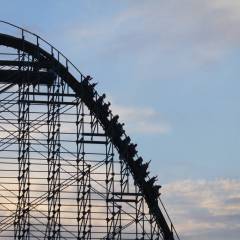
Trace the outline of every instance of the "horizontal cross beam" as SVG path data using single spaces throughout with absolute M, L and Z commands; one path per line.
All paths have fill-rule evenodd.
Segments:
M 10 70 L 0 70 L 0 83 L 9 84 L 18 84 L 27 83 L 31 85 L 35 85 L 39 84 L 44 85 L 52 85 L 56 76 L 56 74 L 52 71 L 53 72 L 47 71 L 49 72 L 39 71 L 32 71 Z
M 31 61 L 23 61 L 7 60 L 0 60 L 0 66 L 9 67 L 32 67 L 38 69 L 45 69 L 49 68 L 49 64 L 45 63 L 47 62 L 33 61 L 35 62 Z

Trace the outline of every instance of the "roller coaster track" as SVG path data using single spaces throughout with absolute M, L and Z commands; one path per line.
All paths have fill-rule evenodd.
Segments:
M 18 32 L 17 36 L 4 33 L 0 33 L 0 46 L 14 49 L 23 55 L 31 56 L 31 60 L 11 60 L 0 59 L 0 64 L 4 69 L 0 69 L 0 83 L 4 79 L 3 86 L 0 90 L 0 94 L 6 92 L 15 85 L 19 85 L 19 92 L 21 96 L 19 106 L 22 115 L 14 114 L 20 119 L 15 125 L 21 129 L 23 138 L 19 139 L 19 130 L 15 133 L 11 131 L 1 144 L 7 147 L 17 143 L 23 156 L 20 160 L 22 168 L 21 176 L 22 198 L 16 203 L 11 202 L 11 198 L 5 197 L 9 203 L 15 204 L 17 210 L 10 210 L 10 215 L 0 219 L 0 234 L 13 225 L 15 230 L 14 239 L 21 239 L 40 238 L 29 230 L 29 218 L 32 217 L 41 222 L 33 216 L 29 215 L 32 209 L 36 209 L 48 198 L 48 214 L 40 213 L 49 220 L 45 231 L 40 227 L 35 226 L 35 231 L 44 231 L 44 239 L 69 239 L 60 235 L 61 227 L 64 231 L 64 226 L 55 223 L 60 221 L 60 192 L 73 184 L 77 175 L 90 175 L 79 181 L 85 181 L 78 184 L 79 191 L 88 192 L 84 189 L 91 182 L 102 185 L 92 178 L 90 174 L 99 165 L 92 167 L 85 162 L 77 162 L 78 166 L 71 164 L 77 171 L 77 173 L 67 173 L 70 177 L 62 182 L 59 176 L 61 171 L 65 171 L 59 162 L 70 164 L 68 160 L 61 156 L 59 148 L 61 141 L 59 137 L 60 111 L 64 111 L 60 107 L 61 98 L 58 87 L 51 87 L 46 103 L 48 107 L 48 113 L 45 119 L 41 116 L 32 123 L 26 124 L 29 120 L 29 103 L 30 85 L 47 85 L 49 89 L 57 79 L 63 79 L 64 84 L 74 92 L 68 94 L 75 98 L 75 102 L 69 102 L 70 107 L 65 107 L 66 109 L 71 108 L 71 104 L 78 104 L 80 110 L 82 103 L 86 105 L 96 124 L 103 128 L 104 133 L 91 133 L 93 135 L 106 137 L 106 144 L 111 142 L 119 154 L 120 160 L 124 162 L 134 181 L 147 204 L 151 217 L 150 223 L 155 222 L 160 235 L 153 236 L 145 239 L 156 239 L 160 237 L 165 240 L 180 239 L 159 196 L 159 187 L 155 182 L 155 178 L 149 178 L 148 166 L 137 153 L 136 147 L 125 132 L 122 124 L 118 122 L 118 117 L 113 115 L 109 108 L 110 104 L 104 102 L 105 95 L 99 95 L 95 88 L 95 84 L 91 82 L 91 77 L 85 76 L 58 50 L 39 36 L 29 31 L 4 21 L 0 21 L 2 25 L 10 27 Z M 48 145 L 43 145 L 48 153 L 48 157 L 42 152 L 44 158 L 51 159 L 48 163 L 48 191 L 37 197 L 26 207 L 26 199 L 28 199 L 30 180 L 28 174 L 29 168 L 28 164 L 30 150 L 35 151 L 34 146 L 30 145 L 31 137 L 29 133 L 30 129 L 37 132 L 39 124 L 47 120 L 49 130 L 42 135 L 48 138 Z M 125 226 L 117 225 L 120 220 L 116 217 L 115 209 L 111 213 L 114 220 L 109 226 L 109 232 L 100 239 L 115 239 L 124 230 Z M 92 239 L 87 233 L 86 227 L 91 228 L 91 224 L 86 222 L 90 220 L 86 217 L 78 220 L 78 233 L 77 238 L 72 234 L 73 239 Z M 108 202 L 113 202 L 111 206 L 116 209 L 121 209 L 120 202 L 125 202 L 122 195 L 115 192 L 114 202 L 96 188 L 92 186 L 89 188 Z M 89 198 L 83 198 L 81 204 L 78 202 L 78 212 L 86 208 Z M 105 186 L 100 186 L 107 191 L 111 186 L 109 177 Z M 80 148 L 82 143 L 89 143 L 80 137 L 76 140 Z M 79 154 L 73 153 L 62 146 L 64 151 L 75 157 Z M 10 94 L 4 104 L 11 104 L 16 99 L 9 99 Z M 18 195 L 10 190 L 5 190 L 13 197 Z M 32 69 L 26 75 L 25 67 Z M 42 144 L 40 139 L 34 139 L 38 144 Z M 0 118 L 5 121 L 11 122 L 11 119 Z M 21 81 L 27 76 L 27 83 Z M 40 99 L 37 104 L 45 104 Z M 71 230 L 65 229 L 71 236 Z M 129 222 L 125 227 L 126 228 L 133 222 Z M 80 236 L 80 230 L 85 233 Z M 123 192 L 127 196 L 132 194 Z M 100 141 L 94 142 L 101 145 Z M 145 238 L 144 232 L 141 239 Z M 5 126 L 1 126 L 2 132 Z M 131 201 L 127 205 L 132 206 Z M 84 217 L 88 214 L 84 211 Z M 84 219 L 85 223 L 80 224 Z M 126 210 L 121 210 L 127 214 Z M 48 216 L 53 213 L 53 217 Z M 81 120 L 79 116 L 79 125 Z

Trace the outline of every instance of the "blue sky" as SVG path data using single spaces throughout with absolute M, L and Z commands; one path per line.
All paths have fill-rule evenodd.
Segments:
M 152 159 L 151 167 L 153 173 L 158 175 L 166 196 L 167 207 L 176 211 L 170 211 L 185 239 L 216 239 L 225 239 L 223 232 L 229 231 L 230 239 L 235 239 L 239 236 L 240 208 L 239 173 L 240 165 L 239 156 L 240 130 L 239 126 L 240 118 L 240 80 L 239 56 L 240 48 L 240 2 L 236 0 L 158 0 L 88 1 L 57 1 L 10 1 L 2 3 L 0 11 L 1 19 L 23 26 L 39 34 L 65 53 L 79 68 L 83 73 L 91 75 L 98 83 L 99 92 L 105 92 L 112 103 L 114 111 L 119 114 L 133 140 L 138 143 L 140 153 L 147 160 Z M 192 204 L 187 212 L 175 214 L 177 209 L 188 208 L 187 202 Z M 233 206 L 235 215 L 230 211 L 229 202 L 235 199 Z M 187 225 L 181 224 L 181 217 L 190 220 Z M 202 186 L 203 190 L 198 199 L 196 193 Z M 214 205 L 203 204 L 207 200 Z M 206 211 L 206 215 L 202 216 L 201 211 Z M 209 219 L 208 225 L 203 224 Z M 227 228 L 231 223 L 232 229 Z M 226 210 L 223 214 L 220 209 Z M 216 223 L 213 227 L 212 222 Z

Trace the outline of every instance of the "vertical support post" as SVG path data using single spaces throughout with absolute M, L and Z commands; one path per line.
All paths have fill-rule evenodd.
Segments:
M 130 173 L 128 168 L 124 161 L 121 158 L 120 162 L 121 168 L 120 172 L 121 176 L 120 185 L 121 183 L 121 193 L 125 193 L 127 192 L 128 194 L 129 190 L 129 175 Z M 122 199 L 122 194 L 121 197 Z
M 29 120 L 29 86 L 28 81 L 23 81 L 23 84 L 19 84 L 18 97 L 18 110 L 19 108 L 18 117 L 18 200 L 16 212 L 14 222 L 14 239 L 29 239 L 30 229 L 30 215 L 29 211 L 30 203 L 30 161 L 29 157 L 30 139 L 30 134 L 29 129 L 30 125 Z M 25 53 L 18 50 L 18 60 L 25 60 Z M 23 42 L 23 50 L 24 48 L 24 36 L 22 36 Z M 24 70 L 19 67 L 18 71 Z
M 29 119 L 29 87 L 28 83 L 19 84 L 18 103 L 19 112 L 18 115 L 18 126 L 19 130 L 18 135 L 18 199 L 17 208 L 15 216 L 14 227 L 14 238 L 16 239 L 27 240 L 31 238 L 29 238 L 30 228 L 30 216 L 29 212 L 30 202 L 30 193 L 29 189 L 30 183 L 30 171 L 29 150 L 30 146 L 29 127 L 30 126 Z
M 105 161 L 106 165 L 106 198 L 107 216 L 106 220 L 107 222 L 107 236 L 106 240 L 108 240 L 110 239 L 111 229 L 111 222 L 113 217 L 114 219 L 114 215 L 112 215 L 112 210 L 114 213 L 114 206 L 111 207 L 112 203 L 111 202 L 111 195 L 110 195 L 113 191 L 114 186 L 113 185 L 114 176 L 113 171 L 113 155 L 114 157 L 111 141 L 107 136 L 106 138 L 106 157 Z
M 156 221 L 155 220 L 154 216 L 151 214 L 150 215 L 150 222 L 149 220 L 151 231 L 151 240 L 160 240 L 160 230 L 158 226 Z
M 61 184 L 60 179 L 60 171 L 61 167 L 60 158 L 60 98 L 60 82 L 58 77 L 51 86 L 48 86 L 48 118 L 47 122 L 48 128 L 48 137 L 47 141 L 48 147 L 48 160 L 47 158 L 48 165 L 48 176 L 47 180 L 48 184 L 48 218 L 45 236 L 48 239 L 60 239 L 60 188 Z
M 91 190 L 90 179 L 91 165 L 87 164 L 85 160 L 84 133 L 84 106 L 83 102 L 79 99 L 77 99 L 77 122 L 76 120 L 77 128 L 77 166 L 77 214 L 78 236 L 77 240 L 91 239 L 91 195 L 90 197 Z
M 135 193 L 136 199 L 135 199 L 136 217 L 135 222 L 136 234 L 136 238 L 137 240 L 144 239 L 145 234 L 144 227 L 144 199 L 137 186 L 135 186 Z
M 129 187 L 129 175 L 130 173 L 128 167 L 122 159 L 120 159 L 120 182 L 121 192 L 120 197 L 122 201 L 123 199 L 124 193 L 129 193 L 130 188 Z M 120 234 L 119 232 L 120 236 L 120 240 L 121 238 L 122 226 L 122 215 L 121 217 L 122 212 L 121 210 L 120 215 L 120 225 L 119 223 L 120 230 L 119 228 Z
M 114 192 L 115 192 L 114 182 L 115 180 L 114 175 L 115 177 L 114 164 L 114 149 L 113 145 L 108 137 L 106 137 L 106 161 L 105 159 L 106 167 L 106 196 L 107 218 L 107 229 L 106 240 L 119 239 L 121 239 L 121 230 L 119 226 L 121 227 L 121 206 L 117 206 L 115 202 Z

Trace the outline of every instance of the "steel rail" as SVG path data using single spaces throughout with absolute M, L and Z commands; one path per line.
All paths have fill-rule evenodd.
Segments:
M 65 56 L 50 44 L 39 36 L 19 27 L 9 23 L 0 20 L 0 23 L 4 23 L 17 28 L 17 29 L 21 30 L 22 36 L 20 38 L 5 34 L 0 33 L 0 45 L 1 45 L 23 51 L 31 55 L 39 61 L 44 63 L 49 66 L 49 68 L 56 70 L 58 75 L 63 79 L 82 100 L 89 109 L 97 118 L 105 131 L 110 123 L 112 116 L 110 113 L 110 117 L 101 117 L 94 107 L 91 106 L 96 106 L 96 99 L 87 99 L 84 93 L 84 88 L 88 88 L 89 91 L 91 87 L 90 83 L 88 86 L 83 86 L 82 82 L 85 77 Z M 175 229 L 161 201 L 156 200 L 151 198 L 151 189 L 146 188 L 146 179 L 139 180 L 139 177 L 134 171 L 129 163 L 133 159 L 124 158 L 125 163 L 129 166 L 134 179 L 136 183 L 142 192 L 147 203 L 151 213 L 154 217 L 158 226 L 163 233 L 164 239 L 169 240 L 174 240 L 173 233 L 174 232 L 177 239 L 179 238 Z M 123 140 L 119 139 L 115 140 L 113 135 L 112 137 L 112 132 L 108 133 L 106 133 L 111 140 L 119 154 L 119 155 L 123 155 L 121 146 L 118 143 Z M 24 35 L 26 33 L 30 34 L 36 38 L 36 44 L 25 40 Z M 46 44 L 50 47 L 50 53 L 45 50 L 39 46 L 40 40 Z M 69 64 L 78 72 L 79 76 L 76 78 L 69 70 Z M 60 61 L 60 57 L 63 57 L 65 60 L 65 65 Z M 94 88 L 93 90 L 97 100 L 99 96 Z M 54 57 L 54 53 L 57 53 L 57 58 Z M 170 227 L 167 222 L 166 219 L 170 222 Z M 165 213 L 167 217 L 164 217 L 163 213 Z M 161 204 L 162 210 L 160 207 Z

